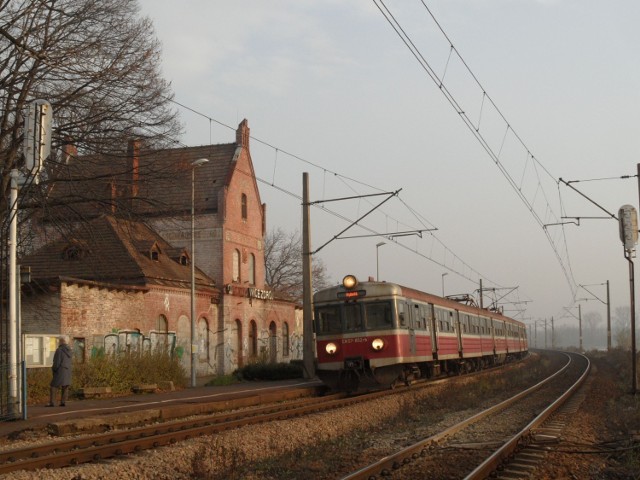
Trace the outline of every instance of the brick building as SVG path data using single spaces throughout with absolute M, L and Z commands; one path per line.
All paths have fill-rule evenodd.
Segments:
M 196 283 L 199 300 L 216 299 L 208 308 L 200 307 L 196 315 L 205 315 L 208 342 L 199 341 L 199 345 L 208 344 L 206 355 L 200 351 L 199 356 L 207 360 L 198 366 L 198 376 L 226 374 L 256 357 L 278 362 L 302 358 L 302 324 L 300 312 L 292 302 L 275 299 L 265 282 L 264 249 L 263 243 L 266 227 L 266 207 L 261 202 L 250 153 L 248 122 L 244 119 L 236 130 L 236 143 L 158 150 L 148 150 L 139 142 L 131 142 L 124 158 L 100 159 L 70 156 L 69 162 L 57 175 L 66 181 L 54 182 L 49 196 L 61 207 L 48 209 L 46 216 L 33 230 L 37 238 L 55 238 L 56 226 L 63 222 L 80 224 L 109 212 L 112 223 L 124 217 L 143 219 L 145 226 L 159 237 L 158 244 L 166 242 L 163 251 L 183 252 L 188 263 L 193 256 L 204 283 Z M 27 305 L 22 321 L 34 334 L 38 327 L 80 338 L 98 338 L 103 334 L 95 329 L 99 312 L 87 311 L 81 322 L 62 311 L 59 325 L 42 322 Z M 159 328 L 151 324 L 162 314 L 167 318 L 167 332 L 175 332 L 175 345 L 184 349 L 186 343 L 184 326 L 190 322 L 190 310 L 171 310 L 166 314 L 151 301 L 151 283 L 146 283 L 148 291 L 140 296 L 145 300 L 130 306 L 131 312 L 148 319 L 144 328 Z M 68 294 L 80 285 L 76 280 L 112 283 L 108 278 L 90 278 L 87 272 L 67 272 L 63 277 L 73 277 L 75 281 L 59 283 Z M 189 286 L 179 274 L 171 280 L 184 295 Z M 191 253 L 191 209 L 193 205 L 195 254 Z M 117 321 L 112 328 L 125 330 L 137 327 Z M 129 309 L 125 302 L 118 305 L 126 316 Z M 42 281 L 41 273 L 33 272 L 34 282 Z M 116 296 L 110 293 L 107 300 L 117 302 Z M 214 284 L 219 297 L 209 292 Z M 170 298 L 169 303 L 183 305 L 176 299 Z M 44 245 L 40 251 L 51 249 L 50 245 Z M 205 287 L 207 277 L 213 283 Z M 62 244 L 55 243 L 58 253 Z
M 47 350 L 48 337 L 63 334 L 69 337 L 77 358 L 85 358 L 100 349 L 107 352 L 136 351 L 161 347 L 174 352 L 190 366 L 190 285 L 191 277 L 190 258 L 186 249 L 174 248 L 146 225 L 105 215 L 92 220 L 74 232 L 70 238 L 52 242 L 34 254 L 22 259 L 22 266 L 31 268 L 32 281 L 24 286 L 22 304 L 23 332 L 26 336 L 26 360 L 30 366 L 46 365 L 46 356 L 39 353 L 38 349 Z M 204 374 L 210 359 L 210 325 L 216 325 L 220 292 L 212 279 L 196 268 L 196 340 L 199 350 L 197 369 Z

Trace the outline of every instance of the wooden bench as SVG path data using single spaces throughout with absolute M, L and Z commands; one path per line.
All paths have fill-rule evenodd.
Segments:
M 91 398 L 96 397 L 102 395 L 109 394 L 113 393 L 111 387 L 107 386 L 108 387 L 86 387 L 79 389 L 78 393 L 81 398 Z

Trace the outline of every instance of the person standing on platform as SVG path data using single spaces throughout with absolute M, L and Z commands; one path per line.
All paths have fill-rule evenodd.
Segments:
M 71 384 L 72 364 L 72 352 L 64 337 L 59 337 L 59 344 L 54 355 L 52 367 L 53 378 L 50 384 L 50 401 L 47 407 L 53 407 L 58 388 L 61 388 L 61 397 L 60 406 L 65 406 L 68 388 Z

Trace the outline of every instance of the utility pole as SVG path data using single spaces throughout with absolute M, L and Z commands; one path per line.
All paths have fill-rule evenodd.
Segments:
M 552 349 L 556 350 L 555 349 L 555 343 L 554 324 L 554 318 L 552 315 L 551 320 L 551 341 Z
M 23 185 L 26 179 L 25 175 L 15 167 L 9 172 L 10 180 L 9 220 L 9 291 L 8 306 L 9 338 L 9 363 L 8 388 L 10 400 L 9 408 L 12 414 L 16 415 L 21 405 L 21 398 L 19 398 L 18 369 L 23 363 L 20 334 L 21 330 L 21 319 L 19 314 L 20 292 L 20 282 L 18 277 L 17 254 L 18 194 L 19 188 Z M 25 160 L 25 168 L 27 175 L 32 176 L 35 183 L 39 183 L 39 175 L 50 152 L 53 111 L 49 102 L 45 100 L 34 100 L 29 104 L 25 117 L 23 145 L 23 152 Z M 21 409 L 23 418 L 26 418 L 26 403 Z M 22 378 L 21 386 L 26 386 L 26 379 Z
M 610 303 L 610 299 L 609 280 L 607 280 L 606 283 L 607 306 L 607 351 L 610 352 L 611 350 L 611 316 Z
M 302 255 L 303 279 L 303 364 L 304 378 L 311 379 L 315 377 L 314 356 L 313 327 L 312 290 L 311 242 L 310 223 L 309 177 L 308 172 L 303 172 L 303 231 L 302 235 L 303 239 Z
M 583 338 L 582 327 L 581 310 L 581 306 L 582 305 L 578 304 L 579 314 L 578 318 L 579 320 L 579 351 L 583 353 Z
M 548 348 L 547 343 L 547 320 L 545 317 L 544 321 L 545 329 L 545 349 L 547 349 Z
M 631 205 L 623 205 L 619 210 L 618 214 L 620 230 L 620 237 L 623 243 L 624 249 L 624 255 L 628 262 L 629 266 L 630 302 L 631 332 L 631 337 L 632 385 L 631 392 L 634 396 L 637 391 L 636 339 L 635 334 L 635 297 L 634 274 L 634 267 L 635 247 L 638 242 L 638 229 L 637 210 Z M 640 175 L 640 164 L 638 164 L 638 171 Z

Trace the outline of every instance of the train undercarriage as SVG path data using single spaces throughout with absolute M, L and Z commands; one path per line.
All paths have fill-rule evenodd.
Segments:
M 478 357 L 449 359 L 415 363 L 407 363 L 371 368 L 368 360 L 358 357 L 346 359 L 344 368 L 339 370 L 317 370 L 317 375 L 331 390 L 352 393 L 375 389 L 395 388 L 400 385 L 409 385 L 416 380 L 464 374 L 503 364 L 523 357 L 527 352 L 518 352 L 513 354 L 497 354 Z

